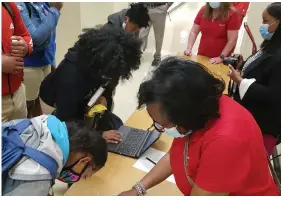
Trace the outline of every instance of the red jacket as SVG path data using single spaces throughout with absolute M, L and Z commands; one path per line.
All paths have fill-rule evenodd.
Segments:
M 31 53 L 32 51 L 32 40 L 30 35 L 27 29 L 26 28 L 19 11 L 15 3 L 11 2 L 7 3 L 10 5 L 12 13 L 13 18 L 12 20 L 11 16 L 2 3 L 2 54 L 8 54 L 12 51 L 10 46 L 11 42 L 11 36 L 15 35 L 16 36 L 21 36 L 26 42 L 28 46 L 28 52 Z M 4 96 L 12 94 L 16 92 L 19 88 L 23 79 L 23 72 L 22 72 L 15 74 L 11 74 L 3 73 L 2 71 L 2 96 Z

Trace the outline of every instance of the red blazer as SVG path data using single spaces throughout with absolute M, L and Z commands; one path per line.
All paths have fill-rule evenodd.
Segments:
M 32 40 L 30 35 L 23 22 L 22 18 L 18 9 L 15 3 L 11 2 L 9 2 L 9 4 L 11 8 L 13 16 L 13 20 L 10 15 L 2 3 L 2 55 L 4 54 L 8 54 L 12 51 L 10 45 L 11 41 L 10 37 L 14 35 L 23 37 L 23 38 L 26 42 L 28 46 L 28 49 L 29 55 L 32 51 Z M 23 79 L 23 72 L 22 72 L 15 74 L 11 74 L 3 73 L 2 71 L 2 96 L 4 96 L 12 94 L 18 90 L 20 86 Z

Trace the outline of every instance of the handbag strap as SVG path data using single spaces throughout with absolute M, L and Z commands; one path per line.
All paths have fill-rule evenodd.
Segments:
M 281 194 L 281 186 L 280 181 L 275 170 L 274 169 L 274 168 L 269 158 L 269 156 L 266 150 L 265 150 L 267 157 L 269 168 L 274 181 L 278 189 L 279 193 L 280 196 Z

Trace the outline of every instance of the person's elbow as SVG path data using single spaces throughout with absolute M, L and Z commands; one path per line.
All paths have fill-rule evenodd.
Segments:
M 191 29 L 189 36 L 189 37 L 193 37 L 196 38 L 200 32 L 200 26 L 196 24 L 195 23 Z
M 195 31 L 191 31 L 190 33 L 190 37 L 194 37 L 194 38 L 198 36 L 199 32 Z
M 36 31 L 33 33 L 31 33 L 31 35 L 34 47 L 35 46 L 40 46 L 46 41 L 47 37 L 43 36 L 46 34 L 41 34 L 44 32 L 40 31 Z

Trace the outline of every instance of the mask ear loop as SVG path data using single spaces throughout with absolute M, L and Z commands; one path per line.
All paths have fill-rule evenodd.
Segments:
M 82 158 L 81 158 L 72 164 L 68 166 L 63 168 L 62 170 L 68 170 L 72 169 L 75 165 L 79 163 L 80 160 L 84 158 L 83 156 Z
M 88 166 L 91 161 L 90 161 L 87 163 L 86 164 L 81 172 L 79 173 L 73 172 L 75 171 L 71 169 L 73 168 L 69 169 L 71 173 L 78 175 L 78 180 L 74 182 L 78 182 L 81 178 L 81 177 L 88 167 Z
M 280 20 L 276 20 L 276 21 L 269 25 L 268 27 L 270 27 L 272 25 L 277 24 L 275 23 L 280 22 Z
M 79 181 L 82 175 L 86 170 L 87 169 L 89 164 L 90 164 L 91 161 L 90 161 L 87 163 L 86 164 L 81 172 L 79 176 Z

